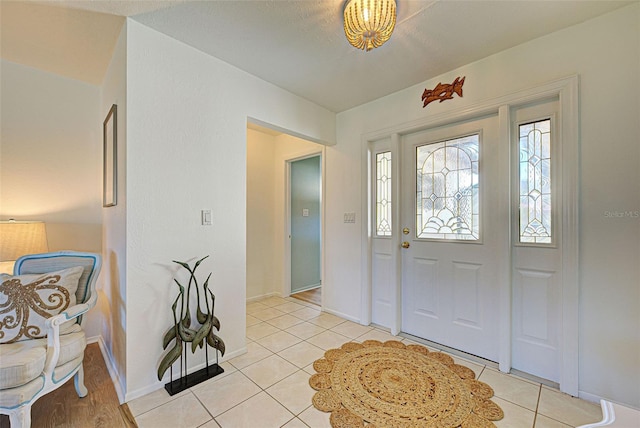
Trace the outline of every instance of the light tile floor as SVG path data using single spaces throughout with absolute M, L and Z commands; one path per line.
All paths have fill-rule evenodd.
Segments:
M 329 427 L 329 414 L 318 411 L 310 404 L 314 391 L 308 384 L 309 375 L 315 373 L 311 364 L 323 355 L 325 350 L 337 347 L 350 340 L 361 342 L 368 339 L 411 341 L 395 337 L 380 329 L 360 325 L 320 311 L 317 306 L 292 298 L 270 298 L 247 304 L 247 353 L 222 363 L 225 373 L 174 396 L 170 396 L 162 389 L 127 403 L 140 428 L 245 428 L 296 428 L 301 427 L 322 428 Z M 504 410 L 505 418 L 495 423 L 499 427 L 530 428 L 565 428 L 602 420 L 602 414 L 599 405 L 568 396 L 544 385 L 511 375 L 504 374 L 492 368 L 454 356 L 456 363 L 467 365 L 476 373 L 478 379 L 491 385 L 495 392 L 494 401 Z

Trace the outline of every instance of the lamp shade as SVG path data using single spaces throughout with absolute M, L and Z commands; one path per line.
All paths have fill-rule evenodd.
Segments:
M 346 37 L 350 44 L 359 49 L 369 51 L 374 48 L 378 47 L 388 41 L 395 27 L 396 19 L 396 4 L 395 0 L 349 0 L 346 5 L 344 11 L 344 29 Z
M 0 221 L 0 261 L 16 261 L 21 255 L 43 253 L 48 251 L 45 224 L 44 222 L 18 221 Z

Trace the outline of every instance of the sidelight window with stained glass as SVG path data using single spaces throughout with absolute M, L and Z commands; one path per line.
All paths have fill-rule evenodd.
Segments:
M 551 183 L 551 118 L 519 125 L 519 234 L 521 243 L 552 243 L 552 206 Z
M 392 199 L 392 179 L 391 172 L 392 174 L 391 152 L 388 151 L 376 154 L 376 236 L 392 236 Z
M 416 195 L 416 222 L 417 238 L 423 238 L 450 240 L 479 240 L 479 224 L 480 220 L 479 207 L 479 133 L 442 142 L 416 147 L 416 176 L 417 180 Z

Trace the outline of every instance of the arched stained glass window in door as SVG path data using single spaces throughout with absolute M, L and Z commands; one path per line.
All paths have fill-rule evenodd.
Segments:
M 436 143 L 416 147 L 417 186 L 416 191 L 416 221 L 417 237 L 422 238 L 451 240 L 479 240 L 479 183 L 478 174 L 479 152 L 479 134 L 472 135 Z

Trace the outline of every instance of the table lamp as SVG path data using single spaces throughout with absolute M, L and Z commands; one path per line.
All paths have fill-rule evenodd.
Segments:
M 7 221 L 0 221 L 0 273 L 7 273 L 12 274 L 15 262 L 21 255 L 43 253 L 48 251 L 45 223 L 40 221 L 20 221 L 11 220 Z

